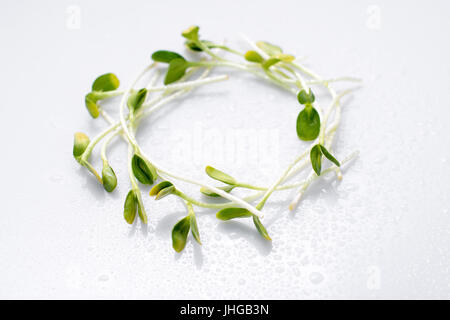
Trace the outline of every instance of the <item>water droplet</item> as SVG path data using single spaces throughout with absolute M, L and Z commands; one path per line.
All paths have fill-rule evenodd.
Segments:
M 54 183 L 59 183 L 61 182 L 63 178 L 62 175 L 58 174 L 55 174 L 50 177 L 50 181 Z
M 107 281 L 109 280 L 109 276 L 105 274 L 103 274 L 98 277 L 98 281 L 103 281 L 101 282 Z
M 324 278 L 324 276 L 320 273 L 318 272 L 314 272 L 310 274 L 309 279 L 313 284 L 318 284 L 322 282 Z

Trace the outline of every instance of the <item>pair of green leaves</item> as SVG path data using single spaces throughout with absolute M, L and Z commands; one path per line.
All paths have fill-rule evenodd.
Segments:
M 217 212 L 216 217 L 221 220 L 225 221 L 238 218 L 246 218 L 251 217 L 253 218 L 253 222 L 255 226 L 260 234 L 262 236 L 267 240 L 272 240 L 269 235 L 266 229 L 263 225 L 258 217 L 246 209 L 244 208 L 227 208 L 221 210 Z
M 92 87 L 92 91 L 85 96 L 85 104 L 87 109 L 89 113 L 93 118 L 97 118 L 99 115 L 99 108 L 97 104 L 98 101 L 105 98 L 110 96 L 110 94 L 104 94 L 115 90 L 120 86 L 120 82 L 116 75 L 112 73 L 108 73 L 100 76 L 93 82 Z
M 155 196 L 155 200 L 159 200 L 167 196 L 176 192 L 176 188 L 175 187 L 171 182 L 167 181 L 162 181 L 153 187 L 150 191 L 150 196 Z
M 269 56 L 267 60 L 262 57 L 258 52 L 252 50 L 247 52 L 244 57 L 248 61 L 261 64 L 262 67 L 267 70 L 272 66 L 279 62 L 285 62 L 289 63 L 296 59 L 291 55 L 283 53 L 282 49 L 280 47 L 264 41 L 260 41 L 256 43 L 258 48 Z
M 172 246 L 176 252 L 181 252 L 185 247 L 190 230 L 195 240 L 201 245 L 200 237 L 197 223 L 195 215 L 192 210 L 188 215 L 179 221 L 175 224 L 172 230 Z
M 292 62 L 295 58 L 295 57 L 281 53 L 271 57 L 267 60 L 262 57 L 258 52 L 251 50 L 246 52 L 244 56 L 247 61 L 260 64 L 265 70 L 267 70 L 272 66 L 281 61 L 286 62 Z
M 135 153 L 131 160 L 131 164 L 133 173 L 137 180 L 143 184 L 152 185 L 157 178 L 157 174 L 156 170 L 152 164 L 146 159 L 139 154 Z
M 228 193 L 232 191 L 236 186 L 237 188 L 237 183 L 236 179 L 225 173 L 221 171 L 210 166 L 205 167 L 205 171 L 207 175 L 216 180 L 224 183 L 228 185 L 226 186 L 221 187 L 217 188 L 220 189 Z M 202 187 L 200 190 L 200 192 L 207 196 L 212 197 L 220 197 L 220 195 L 206 188 Z
M 297 119 L 296 128 L 298 137 L 302 140 L 306 141 L 310 141 L 315 140 L 318 136 L 320 132 L 320 118 L 319 114 L 316 109 L 312 105 L 315 100 L 315 97 L 312 91 L 306 92 L 305 90 L 301 90 L 298 94 L 297 98 L 300 104 L 305 105 L 304 109 L 300 112 Z
M 136 113 L 144 103 L 148 94 L 147 88 L 143 88 L 137 91 L 133 91 L 130 95 L 127 102 L 127 105 L 131 113 Z
M 204 50 L 195 42 L 187 40 L 185 43 L 185 46 L 192 51 L 201 52 Z M 219 46 L 210 41 L 206 40 L 200 40 L 200 43 L 205 47 L 209 49 L 211 49 L 219 47 Z
M 326 157 L 329 161 L 333 162 L 336 166 L 340 167 L 340 163 L 333 157 L 323 145 L 319 144 L 317 144 L 311 149 L 310 154 L 311 163 L 314 170 L 318 176 L 320 176 L 321 170 L 322 155 Z
M 167 72 L 164 80 L 164 84 L 167 85 L 179 80 L 185 75 L 187 69 L 192 66 L 192 63 L 188 61 L 181 55 L 175 52 L 164 50 L 160 50 L 152 53 L 152 60 L 159 62 L 167 63 L 169 64 Z M 191 26 L 191 27 L 182 32 L 182 36 L 187 39 L 190 48 L 197 51 L 202 50 L 201 46 L 205 43 L 199 40 L 199 26 Z
M 187 39 L 185 43 L 186 46 L 191 50 L 199 52 L 205 51 L 204 50 L 203 48 L 213 49 L 212 48 L 220 47 L 219 46 L 210 41 L 206 40 L 200 40 L 199 37 L 199 27 L 197 26 L 192 26 L 182 32 L 182 36 Z
M 73 155 L 77 161 L 91 171 L 103 185 L 104 189 L 109 192 L 113 191 L 117 185 L 117 179 L 113 169 L 107 162 L 104 162 L 102 171 L 102 175 L 101 180 L 98 174 L 93 168 L 87 161 L 81 161 L 81 157 L 86 150 L 89 145 L 90 141 L 89 137 L 85 134 L 80 132 L 76 132 L 74 136 Z
M 169 65 L 164 81 L 164 84 L 167 85 L 172 83 L 180 79 L 185 75 L 186 71 L 190 66 L 190 64 L 184 57 L 179 54 L 175 52 L 164 50 L 160 50 L 152 53 L 152 59 L 159 62 L 168 63 Z
M 95 176 L 98 181 L 102 184 L 102 179 L 98 173 L 93 166 L 89 163 L 88 159 L 90 154 L 85 154 L 86 151 L 90 143 L 90 138 L 85 134 L 80 132 L 76 132 L 74 136 L 73 153 L 74 158 L 79 162 L 79 164 L 86 168 Z
M 127 223 L 131 224 L 134 222 L 137 212 L 139 216 L 143 223 L 147 224 L 147 216 L 143 204 L 140 193 L 138 190 L 131 189 L 127 195 L 124 205 L 124 217 Z

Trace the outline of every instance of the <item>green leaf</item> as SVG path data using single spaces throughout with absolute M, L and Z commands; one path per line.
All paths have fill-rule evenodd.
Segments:
M 141 205 L 138 201 L 138 213 L 139 217 L 144 224 L 147 224 L 148 222 L 146 213 L 144 208 L 143 205 Z
M 199 34 L 198 36 L 199 31 L 199 27 L 197 26 L 192 26 L 182 32 L 182 36 L 191 41 L 195 41 L 194 42 L 199 40 Z
M 183 250 L 186 244 L 188 233 L 189 235 L 190 225 L 190 217 L 189 215 L 187 216 L 176 223 L 172 230 L 172 244 L 175 251 L 180 252 Z
M 117 184 L 117 178 L 114 171 L 110 165 L 106 163 L 103 167 L 102 172 L 102 178 L 103 186 L 106 191 L 111 192 L 116 188 Z
M 227 174 L 210 166 L 207 166 L 205 169 L 206 173 L 212 178 L 214 179 L 230 185 L 234 185 L 237 183 L 235 179 Z
M 296 126 L 297 132 L 298 137 L 302 140 L 306 141 L 310 141 L 315 140 L 318 136 L 320 132 L 320 117 L 316 109 L 311 106 L 312 105 L 307 105 L 299 114 L 297 120 Z
M 165 188 L 172 186 L 174 185 L 171 182 L 167 181 L 163 181 L 154 186 L 152 188 L 150 191 L 150 196 L 154 196 L 158 194 L 159 192 Z
M 191 232 L 194 238 L 200 245 L 202 244 L 200 238 L 198 227 L 195 215 L 193 212 L 190 215 L 190 224 Z
M 220 195 L 206 188 L 202 187 L 201 189 L 200 187 L 200 192 L 207 196 L 212 197 L 221 197 Z M 218 188 L 228 193 L 232 191 L 236 186 L 232 185 L 226 185 L 228 186 L 218 187 Z
M 272 66 L 280 61 L 280 59 L 276 58 L 269 58 L 269 59 L 265 61 L 262 65 L 264 69 L 268 69 Z
M 76 158 L 80 157 L 84 152 L 88 146 L 90 142 L 90 141 L 89 137 L 85 134 L 80 132 L 78 132 L 74 134 L 73 154 L 73 156 Z
M 278 53 L 280 54 L 275 54 L 277 55 L 273 56 L 281 61 L 286 62 L 291 62 L 295 60 L 295 57 L 291 55 L 282 53 Z
M 340 164 L 338 160 L 333 157 L 323 145 L 320 145 L 321 151 L 326 158 L 330 161 L 334 163 L 336 166 L 340 167 Z
M 175 190 L 176 190 L 174 186 L 170 186 L 163 189 L 156 195 L 155 200 L 159 200 L 167 196 L 168 195 L 173 194 Z
M 311 163 L 314 170 L 318 176 L 320 176 L 321 170 L 321 163 L 322 155 L 321 148 L 319 144 L 317 144 L 311 149 L 310 154 Z
M 139 191 L 137 191 L 136 194 L 137 208 L 138 214 L 141 220 L 144 224 L 148 224 L 148 220 L 144 205 L 143 204 L 141 195 Z
M 224 221 L 237 218 L 244 218 L 251 217 L 253 214 L 251 212 L 244 208 L 225 208 L 227 209 L 223 209 L 216 213 L 216 217 L 221 220 L 225 220 Z
M 160 50 L 155 52 L 154 52 L 151 57 L 154 61 L 162 62 L 165 63 L 169 63 L 174 59 L 181 59 L 185 60 L 183 56 L 175 52 L 164 50 Z
M 200 47 L 199 47 L 197 43 L 192 41 L 186 41 L 185 44 L 185 46 L 192 51 L 201 52 L 204 50 Z M 215 48 L 217 45 L 210 41 L 206 40 L 201 40 L 200 42 L 205 46 L 210 49 L 213 48 Z
M 156 196 L 155 200 L 159 200 L 163 198 L 168 195 L 173 194 L 176 190 L 176 189 L 171 182 L 167 181 L 163 181 L 153 187 L 150 191 L 150 196 Z
M 261 41 L 257 41 L 259 42 L 256 42 L 257 47 L 261 49 L 263 51 L 270 56 L 271 56 L 282 53 L 282 49 L 280 47 L 267 42 Z
M 143 88 L 138 91 L 133 92 L 129 97 L 127 103 L 128 107 L 132 112 L 136 112 L 142 105 L 145 101 L 148 92 L 146 88 Z
M 264 62 L 264 58 L 257 52 L 252 50 L 246 52 L 244 58 L 248 61 L 256 63 L 260 63 Z
M 270 241 L 272 240 L 269 235 L 267 231 L 263 225 L 260 220 L 257 216 L 253 215 L 253 221 L 258 231 L 265 239 Z
M 300 91 L 297 96 L 299 103 L 303 105 L 311 104 L 315 101 L 315 97 L 310 88 L 308 94 L 304 89 Z
M 164 80 L 164 84 L 167 85 L 172 83 L 178 80 L 183 77 L 186 71 L 186 70 L 189 66 L 188 62 L 183 59 L 178 58 L 171 60 L 166 76 Z
M 79 163 L 90 171 L 96 178 L 100 184 L 103 184 L 102 178 L 99 175 L 93 166 L 87 161 L 82 158 L 78 158 Z
M 132 169 L 133 173 L 137 180 L 143 184 L 146 184 L 151 185 L 157 178 L 157 174 L 155 168 L 148 161 L 137 154 L 134 154 L 132 160 Z
M 120 83 L 119 78 L 118 80 L 117 76 L 112 73 L 108 73 L 98 77 L 94 82 L 92 86 L 92 91 L 110 91 L 115 90 L 119 87 Z
M 124 217 L 127 222 L 127 223 L 132 224 L 134 221 L 136 215 L 137 207 L 137 201 L 136 196 L 134 190 L 130 190 L 128 194 L 127 195 L 124 205 Z
M 91 94 L 87 94 L 85 97 L 85 104 L 87 109 L 89 113 L 94 119 L 98 117 L 100 113 L 99 114 L 98 104 L 97 106 L 96 101 L 94 98 Z

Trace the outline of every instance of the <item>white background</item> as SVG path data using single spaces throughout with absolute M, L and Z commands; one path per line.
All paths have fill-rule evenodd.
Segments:
M 0 298 L 252 298 L 281 299 L 320 298 L 450 298 L 449 253 L 450 132 L 449 127 L 449 1 L 258 1 L 2 1 L 0 7 L 1 156 L 0 271 Z M 295 213 L 286 210 L 294 191 L 276 195 L 265 209 L 265 222 L 274 242 L 262 241 L 252 225 L 244 221 L 225 223 L 216 220 L 212 211 L 197 210 L 203 247 L 189 241 L 183 254 L 177 254 L 171 249 L 170 229 L 184 214 L 183 205 L 173 197 L 156 202 L 144 195 L 149 217 L 149 227 L 127 225 L 122 216 L 123 201 L 128 188 L 124 143 L 116 141 L 108 154 L 120 180 L 116 192 L 108 195 L 72 157 L 73 132 L 82 130 L 92 137 L 106 125 L 89 117 L 82 101 L 96 75 L 115 71 L 125 87 L 140 69 L 149 63 L 151 53 L 159 48 L 183 52 L 181 30 L 197 23 L 204 38 L 228 43 L 243 51 L 247 48 L 238 33 L 280 44 L 287 52 L 306 57 L 305 63 L 324 77 L 357 76 L 364 80 L 362 88 L 345 101 L 342 124 L 334 149 L 338 159 L 358 149 L 361 156 L 345 170 L 342 183 L 332 177 L 313 185 Z M 198 89 L 185 99 L 174 102 L 143 124 L 137 138 L 152 156 L 177 171 L 208 181 L 202 170 L 208 163 L 251 183 L 270 184 L 305 146 L 295 135 L 295 119 L 300 109 L 293 96 L 240 72 L 220 68 L 215 74 L 230 74 L 231 80 Z M 107 105 L 108 110 L 117 110 L 117 101 Z M 197 188 L 189 188 L 190 194 L 198 196 Z M 221 146 L 231 136 L 229 147 Z M 318 91 L 318 100 L 326 95 Z

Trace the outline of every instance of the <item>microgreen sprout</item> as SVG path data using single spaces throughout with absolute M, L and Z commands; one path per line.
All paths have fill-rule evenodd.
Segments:
M 80 157 L 84 152 L 88 146 L 90 142 L 90 141 L 89 137 L 85 134 L 80 132 L 76 132 L 74 136 L 73 155 L 76 159 Z
M 298 137 L 302 140 L 306 141 L 310 141 L 314 140 L 319 136 L 320 130 L 320 116 L 316 109 L 312 106 L 315 100 L 315 96 L 310 89 L 308 93 L 304 90 L 301 90 L 298 94 L 297 98 L 299 103 L 305 106 L 303 110 L 299 114 L 297 120 L 297 124 L 296 128 Z
M 188 215 L 186 216 L 175 224 L 172 230 L 172 245 L 175 251 L 180 252 L 183 250 L 186 244 L 188 235 L 190 230 L 192 234 L 197 243 L 201 245 L 200 235 L 199 232 L 197 222 L 193 208 L 191 203 L 187 202 L 186 201 L 186 205 L 188 210 Z
M 116 96 L 121 94 L 121 92 L 115 90 L 120 86 L 120 82 L 116 75 L 112 73 L 107 73 L 96 78 L 92 85 L 92 91 L 85 95 L 85 104 L 88 111 L 93 118 L 97 118 L 100 114 L 99 107 L 97 102 L 104 99 Z
M 132 169 L 133 173 L 137 180 L 143 184 L 150 185 L 152 185 L 155 180 L 157 179 L 157 175 L 156 170 L 151 163 L 140 155 L 138 154 L 134 154 L 131 161 L 132 165 Z
M 102 171 L 102 182 L 104 187 L 106 191 L 111 192 L 114 190 L 117 185 L 117 178 L 114 171 L 111 166 L 107 163 L 104 163 Z
M 292 211 L 297 206 L 303 195 L 314 181 L 327 174 L 335 174 L 337 179 L 342 179 L 341 167 L 355 157 L 355 153 L 340 162 L 330 153 L 336 132 L 340 126 L 341 108 L 341 98 L 351 90 L 337 93 L 331 84 L 337 81 L 359 81 L 351 77 L 323 78 L 299 62 L 294 55 L 284 53 L 281 47 L 265 41 L 254 42 L 246 39 L 250 47 L 242 52 L 231 47 L 201 38 L 198 26 L 192 26 L 181 33 L 185 47 L 200 56 L 189 61 L 181 53 L 165 50 L 156 50 L 151 56 L 151 62 L 123 92 L 118 90 L 120 83 L 116 75 L 109 72 L 96 78 L 85 98 L 85 105 L 92 118 L 103 117 L 109 126 L 92 139 L 80 131 L 74 135 L 73 155 L 77 162 L 93 174 L 107 192 L 114 192 L 118 183 L 116 174 L 106 156 L 108 146 L 115 137 L 121 137 L 128 146 L 128 170 L 130 187 L 124 202 L 123 216 L 127 223 L 134 224 L 137 214 L 143 224 L 147 224 L 148 220 L 141 188 L 149 187 L 150 201 L 156 200 L 178 198 L 186 205 L 187 215 L 178 221 L 172 229 L 172 245 L 175 251 L 180 252 L 186 247 L 189 232 L 197 243 L 201 244 L 198 225 L 193 206 L 213 210 L 218 220 L 225 221 L 239 219 L 244 222 L 251 219 L 258 233 L 266 240 L 272 240 L 262 222 L 263 216 L 262 210 L 273 193 L 288 190 L 296 190 L 296 194 L 289 207 Z M 250 73 L 295 95 L 297 101 L 292 100 L 292 107 L 301 106 L 296 123 L 296 132 L 299 139 L 312 143 L 303 152 L 296 156 L 278 178 L 268 186 L 255 185 L 237 178 L 211 166 L 205 168 L 206 175 L 221 185 L 215 186 L 185 176 L 164 168 L 149 157 L 137 142 L 136 133 L 142 118 L 149 116 L 168 103 L 191 92 L 194 88 L 228 79 L 227 75 L 208 77 L 210 71 L 217 67 L 227 67 Z M 122 94 L 119 110 L 120 119 L 116 122 L 98 102 Z M 89 161 L 95 147 L 102 140 L 101 154 L 103 166 L 100 175 Z M 311 87 L 323 87 L 333 100 L 327 108 L 322 108 Z M 204 200 L 189 196 L 179 188 L 177 180 L 199 187 Z M 243 199 L 234 194 L 236 189 L 245 189 L 253 192 Z M 163 85 L 157 85 L 160 70 L 165 70 Z M 225 59 L 219 52 L 231 53 L 234 59 Z M 223 198 L 223 202 L 209 202 L 208 197 Z M 141 86 L 145 75 L 151 75 L 151 81 Z M 329 160 L 331 166 L 323 168 L 322 157 Z M 299 173 L 309 170 L 303 179 L 298 178 Z M 292 179 L 298 179 L 291 183 L 287 181 Z

